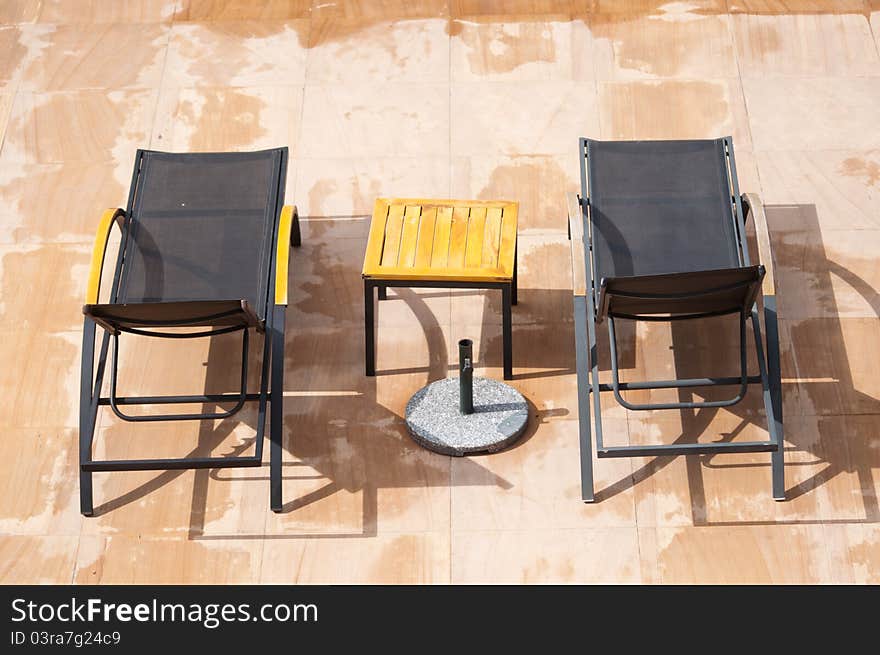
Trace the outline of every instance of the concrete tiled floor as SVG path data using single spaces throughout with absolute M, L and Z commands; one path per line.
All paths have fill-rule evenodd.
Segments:
M 408 583 L 431 582 L 880 582 L 880 354 L 880 127 L 880 5 L 875 1 L 663 0 L 460 0 L 436 1 L 8 0 L 0 4 L 0 331 L 0 414 L 5 429 L 0 454 L 0 582 L 323 582 Z M 577 136 L 618 139 L 734 136 L 742 188 L 764 196 L 777 260 L 782 337 L 788 502 L 772 502 L 766 456 L 596 461 L 597 505 L 579 501 L 576 392 L 564 194 L 578 187 Z M 104 207 L 124 204 L 135 149 L 240 150 L 289 145 L 288 198 L 303 215 L 303 247 L 292 254 L 285 385 L 285 514 L 268 512 L 268 469 L 97 474 L 95 518 L 78 515 L 76 475 L 80 313 L 94 228 Z M 379 307 L 378 377 L 363 377 L 361 265 L 372 201 L 377 195 L 507 198 L 520 200 L 520 303 L 513 314 L 516 385 L 533 403 L 533 425 L 520 445 L 497 455 L 452 460 L 423 450 L 407 437 L 400 414 L 415 389 L 454 370 L 457 339 L 474 338 L 479 374 L 501 377 L 500 300 L 495 293 L 400 290 Z M 133 342 L 121 357 L 121 383 L 134 392 L 187 393 L 230 386 L 237 355 L 231 338 L 209 343 Z M 102 414 L 95 454 L 113 457 L 237 453 L 253 449 L 255 413 L 246 410 L 236 422 L 133 426 Z M 707 331 L 655 324 L 623 329 L 624 377 L 668 377 L 733 362 L 723 344 L 730 327 L 719 322 Z M 729 411 L 629 413 L 607 401 L 605 429 L 609 443 L 654 443 L 684 437 L 759 439 L 767 435 L 759 401 L 753 397 Z

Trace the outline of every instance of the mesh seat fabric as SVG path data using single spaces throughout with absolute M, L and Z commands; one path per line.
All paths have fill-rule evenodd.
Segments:
M 241 322 L 250 323 L 253 316 L 265 320 L 276 220 L 283 202 L 283 171 L 286 148 L 251 153 L 197 153 L 175 154 L 150 151 L 142 151 L 133 205 L 128 223 L 128 237 L 116 303 L 94 311 L 109 323 L 116 314 L 120 321 L 136 324 L 139 317 L 147 325 L 151 316 L 165 322 L 183 321 L 216 313 L 214 303 L 236 301 L 242 309 Z M 224 317 L 221 324 L 236 320 Z M 122 306 L 137 306 L 123 311 Z
M 588 154 L 591 232 L 596 281 L 600 284 L 599 314 L 632 317 L 661 314 L 695 316 L 737 311 L 753 302 L 764 272 L 760 266 L 744 267 L 740 259 L 724 140 L 719 140 L 588 142 Z
M 591 217 L 598 278 L 685 272 L 726 268 L 739 266 L 723 146 L 722 140 L 676 141 L 589 142 L 590 188 Z

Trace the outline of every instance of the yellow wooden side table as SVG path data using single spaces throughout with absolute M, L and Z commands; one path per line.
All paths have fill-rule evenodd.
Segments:
M 512 378 L 512 344 L 511 306 L 517 303 L 516 249 L 518 203 L 507 201 L 452 200 L 381 198 L 375 202 L 363 269 L 365 304 L 365 339 L 366 375 L 375 376 L 375 306 L 374 289 L 378 289 L 379 300 L 384 299 L 387 287 L 498 289 L 502 291 L 503 353 L 504 379 Z

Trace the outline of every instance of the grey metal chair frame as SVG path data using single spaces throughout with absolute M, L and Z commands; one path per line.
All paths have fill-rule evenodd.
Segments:
M 97 310 L 138 306 L 118 304 L 118 297 L 126 267 L 126 255 L 133 224 L 133 210 L 142 160 L 150 151 L 138 150 L 126 209 L 109 210 L 106 214 L 122 232 L 107 304 L 95 305 L 104 259 L 104 254 L 112 224 L 101 226 L 96 237 L 93 267 L 97 266 L 95 297 L 84 306 L 79 432 L 80 509 L 83 515 L 90 516 L 94 514 L 92 477 L 94 472 L 261 467 L 267 408 L 269 404 L 270 436 L 270 489 L 271 509 L 277 512 L 282 510 L 282 420 L 287 257 L 282 248 L 301 245 L 298 216 L 294 206 L 288 218 L 283 219 L 284 189 L 288 155 L 287 148 L 280 148 L 279 169 L 275 172 L 277 189 L 273 198 L 272 248 L 266 255 L 267 261 L 254 264 L 265 264 L 267 291 L 265 305 L 258 310 L 265 318 L 260 320 L 243 300 L 238 307 L 194 317 L 190 320 L 162 318 L 163 308 L 187 303 L 147 303 L 141 306 L 141 315 L 154 314 L 150 319 L 139 317 L 126 324 L 102 315 Z M 242 357 L 239 392 L 232 393 L 192 395 L 119 396 L 117 392 L 119 337 L 123 332 L 152 337 L 173 339 L 208 337 L 241 330 L 242 334 Z M 259 402 L 254 454 L 247 456 L 95 460 L 92 453 L 94 436 L 99 408 L 107 405 L 122 421 L 137 422 L 222 419 L 235 415 L 248 402 Z M 124 412 L 122 407 L 186 404 L 233 404 L 229 410 L 194 413 L 132 415 Z M 247 393 L 248 338 L 250 326 L 264 335 L 259 393 Z M 113 342 L 109 396 L 102 395 L 111 338 Z M 276 294 L 276 271 L 279 256 L 283 257 L 284 288 Z M 162 328 L 189 326 L 210 327 L 185 333 L 162 331 Z M 96 329 L 99 324 L 104 330 L 96 362 Z M 225 153 L 206 153 L 197 155 L 187 154 L 189 158 L 207 157 Z M 232 306 L 236 301 L 217 301 Z
M 761 293 L 766 334 L 766 359 L 756 300 L 740 312 L 740 354 L 741 372 L 739 376 L 629 382 L 619 381 L 614 315 L 607 314 L 611 354 L 612 384 L 599 383 L 597 327 L 602 283 L 595 268 L 592 207 L 590 201 L 590 139 L 579 139 L 581 166 L 581 194 L 568 194 L 567 203 L 572 265 L 582 498 L 586 502 L 595 502 L 592 453 L 593 428 L 595 432 L 597 458 L 673 456 L 763 452 L 771 453 L 773 499 L 785 500 L 780 356 L 775 281 L 769 234 L 763 207 L 756 194 L 740 194 L 738 184 L 732 140 L 727 136 L 723 140 L 741 267 L 751 266 L 746 236 L 746 218 L 752 214 L 762 269 Z M 612 392 L 619 403 L 630 410 L 684 409 L 732 406 L 742 400 L 748 385 L 761 384 L 768 425 L 769 439 L 765 441 L 711 443 L 686 443 L 628 446 L 606 446 L 603 441 L 600 393 Z M 718 401 L 636 404 L 625 401 L 620 392 L 629 390 L 676 389 L 733 385 L 739 389 L 733 398 Z M 749 319 L 752 325 L 760 375 L 747 375 L 746 323 Z M 621 316 L 630 319 L 664 321 L 697 319 L 718 314 L 708 312 L 677 316 Z M 700 292 L 675 294 L 675 298 L 692 298 Z

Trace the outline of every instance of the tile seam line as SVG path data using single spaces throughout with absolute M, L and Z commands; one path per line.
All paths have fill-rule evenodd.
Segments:
M 876 73 L 818 74 L 784 74 L 736 75 L 705 77 L 673 77 L 667 76 L 647 78 L 621 79 L 608 79 L 594 78 L 592 86 L 589 81 L 568 79 L 554 80 L 540 79 L 486 80 L 471 82 L 458 82 L 451 84 L 444 82 L 424 82 L 400 80 L 392 80 L 387 84 L 411 87 L 439 87 L 449 84 L 451 94 L 452 86 L 483 86 L 490 85 L 520 87 L 524 84 L 544 84 L 548 85 L 563 84 L 583 87 L 605 85 L 617 85 L 622 86 L 644 84 L 685 82 L 714 82 L 728 80 L 789 80 L 812 81 L 838 80 L 880 80 L 880 70 Z M 285 82 L 242 83 L 222 84 L 218 82 L 200 83 L 179 83 L 167 84 L 161 81 L 159 85 L 168 88 L 222 88 L 226 89 L 279 88 L 350 88 L 353 84 L 349 81 L 326 83 L 317 83 L 304 80 L 296 82 Z M 151 91 L 157 89 L 157 85 L 150 85 L 142 82 L 109 87 L 104 85 L 76 86 L 65 88 L 39 88 L 18 82 L 17 90 L 24 94 L 33 95 L 53 95 L 95 91 Z M 370 81 L 358 83 L 362 86 L 373 86 Z M 163 78 L 165 73 L 163 61 Z
M 544 526 L 537 528 L 522 528 L 518 527 L 510 528 L 469 528 L 461 529 L 461 533 L 472 535 L 502 533 L 533 534 L 553 532 L 579 532 L 592 533 L 597 530 L 618 531 L 627 531 L 631 532 L 640 530 L 633 523 L 625 524 L 594 524 L 593 523 L 575 526 Z M 672 525 L 647 526 L 642 529 L 663 529 L 700 528 L 712 526 L 700 526 L 692 524 Z
M 742 79 L 756 80 L 766 79 L 777 80 L 818 80 L 833 79 L 875 79 L 880 77 L 880 70 L 876 72 L 848 73 L 841 72 L 805 73 L 772 73 L 750 74 L 741 75 Z M 719 78 L 704 78 L 710 80 Z M 673 79 L 681 79 L 679 78 L 670 78 Z
M 167 29 L 164 48 L 164 52 L 162 57 L 161 70 L 158 80 L 158 86 L 145 89 L 151 91 L 155 90 L 156 96 L 152 112 L 149 128 L 149 136 L 148 143 L 150 148 L 153 148 L 153 137 L 162 93 L 163 83 L 165 77 L 167 61 L 173 27 L 173 19 L 167 23 Z M 106 427 L 103 415 L 105 412 L 99 412 L 96 422 L 95 429 L 96 436 L 100 435 L 102 431 Z M 83 529 L 87 521 L 81 519 L 80 524 L 80 533 L 77 545 L 77 559 L 83 535 Z M 72 582 L 76 572 L 76 559 L 74 562 L 74 570 L 72 576 Z M 117 89 L 107 89 L 106 92 L 111 93 Z M 118 164 L 122 162 L 113 161 L 113 163 Z M 93 438 L 93 451 L 95 447 Z M 176 8 L 179 3 L 175 3 Z
M 823 517 L 815 519 L 782 519 L 756 523 L 747 521 L 735 525 L 725 522 L 698 524 L 694 523 L 676 524 L 668 524 L 654 523 L 637 528 L 634 524 L 585 524 L 581 526 L 543 526 L 536 528 L 505 527 L 499 528 L 468 528 L 460 529 L 461 535 L 487 535 L 499 533 L 508 534 L 534 534 L 556 532 L 576 532 L 591 533 L 598 531 L 661 531 L 695 530 L 700 532 L 715 531 L 744 531 L 778 529 L 799 531 L 808 528 L 827 528 L 857 526 L 873 526 L 877 524 L 862 518 L 837 522 L 833 519 Z M 435 533 L 415 533 L 408 532 L 399 534 L 437 534 Z
M 77 543 L 76 547 L 74 551 L 74 555 L 72 563 L 72 568 L 69 582 L 71 585 L 75 584 L 76 579 L 77 567 L 80 549 L 82 540 L 82 532 L 77 536 Z M 82 524 L 82 517 L 81 519 L 81 526 Z
M 307 48 L 304 62 L 303 63 L 303 79 L 301 83 L 296 85 L 291 85 L 301 89 L 301 97 L 298 129 L 296 131 L 296 141 L 291 149 L 288 163 L 294 168 L 293 175 L 292 194 L 294 199 L 294 203 L 287 203 L 296 205 L 298 189 L 298 181 L 300 166 L 300 149 L 299 145 L 301 140 L 304 123 L 306 100 L 306 90 L 308 79 L 309 61 L 311 49 Z M 312 10 L 310 5 L 308 21 L 309 21 L 308 30 L 306 40 L 308 45 L 311 39 L 312 21 L 311 16 Z M 371 212 L 364 215 L 370 216 Z
M 752 127 L 748 100 L 746 92 L 739 53 L 739 42 L 736 31 L 733 24 L 734 22 L 729 12 L 729 0 L 727 0 L 726 5 L 728 9 L 728 20 L 726 21 L 729 40 L 732 43 L 733 55 L 737 71 L 737 78 L 745 112 L 746 127 L 748 140 L 748 148 L 745 149 L 754 154 L 755 150 L 755 142 Z M 759 188 L 755 191 L 763 196 L 763 189 L 760 177 L 760 172 L 756 170 L 758 177 L 758 184 Z M 754 166 L 758 169 L 757 159 L 755 159 Z M 735 123 L 731 127 L 731 139 L 733 129 Z
M 871 35 L 878 58 L 880 58 L 880 34 L 875 32 L 871 18 L 875 12 L 873 11 L 871 6 L 867 6 L 866 18 L 868 25 L 869 34 Z M 878 16 L 880 16 L 880 8 L 878 8 Z
M 593 15 L 587 18 L 586 24 L 590 37 L 590 53 L 592 68 L 592 82 L 596 116 L 596 125 L 600 139 L 606 139 L 603 123 L 603 110 L 600 89 L 606 82 L 599 80 L 599 63 L 596 54 L 596 42 L 593 32 Z M 640 573 L 642 561 L 641 546 L 638 537 L 639 526 L 638 517 L 638 505 L 636 494 L 632 494 L 632 506 L 633 526 L 636 531 L 636 536 L 640 568 Z M 629 475 L 631 483 L 631 488 L 635 488 L 636 484 L 635 475 L 635 461 L 630 459 L 630 470 Z M 630 436 L 629 413 L 627 413 L 625 418 L 627 438 L 627 443 L 630 444 Z M 588 421 L 592 421 L 592 409 L 588 413 Z M 579 149 L 578 155 L 579 159 L 585 156 Z M 593 455 L 591 451 L 590 455 L 591 459 Z
M 170 44 L 172 29 L 172 21 L 168 22 L 165 36 L 164 51 L 162 55 L 161 69 L 157 87 L 141 87 L 140 90 L 149 91 L 155 91 L 156 96 L 153 105 L 149 127 L 149 136 L 148 143 L 150 148 L 153 148 L 153 136 L 161 98 L 162 83 L 165 75 L 168 52 Z M 103 412 L 99 412 L 94 426 L 96 435 L 100 435 L 105 427 Z M 80 535 L 77 544 L 77 555 L 79 551 L 79 546 L 83 536 L 82 530 L 85 526 L 85 521 L 81 521 L 80 526 Z M 109 94 L 117 90 L 116 88 L 105 88 L 104 93 Z M 110 160 L 119 165 L 120 161 Z M 75 572 L 76 562 L 74 562 L 74 576 Z M 93 438 L 93 451 L 95 447 Z M 64 164 L 68 162 L 60 162 Z
M 452 77 L 453 59 L 453 44 L 452 27 L 453 19 L 450 12 L 447 21 L 447 91 L 447 115 L 448 119 L 447 150 L 448 171 L 447 185 L 448 197 L 452 196 L 453 187 L 454 163 L 452 154 L 453 112 L 453 81 Z M 454 478 L 454 470 L 455 462 L 450 459 L 449 466 L 449 515 L 447 532 L 448 538 L 448 584 L 452 584 L 454 580 Z M 453 305 L 451 293 L 448 308 L 450 337 L 452 335 Z M 447 247 L 447 254 L 446 258 L 448 264 L 448 251 L 451 246 L 451 232 L 454 210 L 450 215 L 450 237 Z
M 596 40 L 594 36 L 592 26 L 593 18 L 591 16 L 587 18 L 586 24 L 590 37 L 590 54 L 592 69 L 592 82 L 595 105 L 597 129 L 599 139 L 604 138 L 602 115 L 603 114 L 600 90 L 600 82 L 598 74 L 598 59 L 596 55 Z M 579 152 L 579 159 L 585 155 L 581 152 Z
M 167 32 L 158 85 L 155 89 L 156 95 L 150 123 L 149 144 L 151 148 L 155 147 L 153 143 L 157 119 L 162 98 L 167 68 L 167 62 L 174 23 L 172 19 L 168 24 Z
M 127 539 L 136 539 L 143 541 L 167 543 L 230 542 L 245 542 L 261 540 L 266 541 L 279 541 L 283 539 L 296 540 L 313 539 L 322 541 L 332 539 L 359 539 L 366 540 L 384 536 L 398 536 L 402 535 L 425 536 L 443 536 L 446 532 L 446 528 L 439 528 L 432 530 L 379 530 L 376 535 L 369 535 L 353 532 L 340 537 L 338 532 L 313 532 L 309 533 L 281 532 L 259 535 L 252 533 L 233 534 L 201 535 L 195 538 L 188 538 L 180 539 L 175 536 L 169 536 L 164 532 L 151 533 L 147 532 L 129 533 L 92 533 L 84 536 L 105 537 L 117 537 Z M 15 533 L 0 536 L 41 537 L 75 537 L 75 535 L 51 534 L 27 534 Z M 188 529 L 181 527 L 180 536 L 188 534 Z M 270 510 L 266 509 L 266 515 L 271 514 Z

